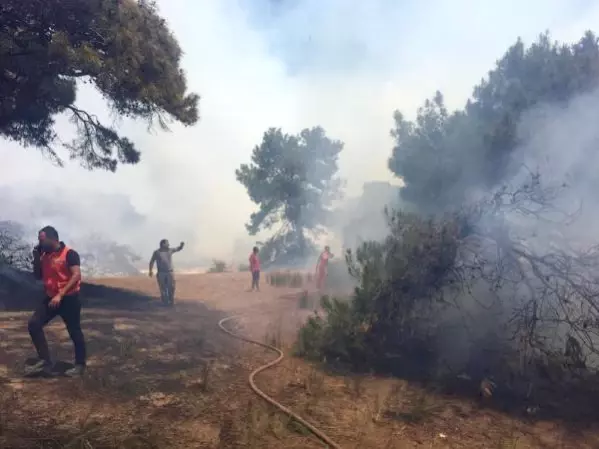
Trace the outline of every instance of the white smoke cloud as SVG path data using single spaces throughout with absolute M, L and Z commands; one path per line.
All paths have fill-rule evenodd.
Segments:
M 245 231 L 243 225 L 254 208 L 234 176 L 234 169 L 247 160 L 267 127 L 276 126 L 290 132 L 321 124 L 331 136 L 347 143 L 340 162 L 341 173 L 348 181 L 348 194 L 359 194 L 365 181 L 390 179 L 386 164 L 392 145 L 389 136 L 393 110 L 399 108 L 411 115 L 424 99 L 438 89 L 443 91 L 450 106 L 461 107 L 475 84 L 519 35 L 529 42 L 547 28 L 557 40 L 574 40 L 599 21 L 599 6 L 583 1 L 550 0 L 486 2 L 440 0 L 431 2 L 396 2 L 385 0 L 366 2 L 337 0 L 315 1 L 159 0 L 159 6 L 185 52 L 183 63 L 191 89 L 201 94 L 201 122 L 192 129 L 173 124 L 171 133 L 147 133 L 144 124 L 122 121 L 120 130 L 134 140 L 143 152 L 140 165 L 122 168 L 115 174 L 85 171 L 73 162 L 63 169 L 55 168 L 34 149 L 25 149 L 4 140 L 0 146 L 1 217 L 28 221 L 33 227 L 53 222 L 63 227 L 65 240 L 97 230 L 129 244 L 146 257 L 161 238 L 189 241 L 189 247 L 179 259 L 192 261 L 202 257 L 228 257 Z M 111 120 L 98 95 L 82 88 L 79 103 L 107 119 Z M 63 141 L 68 141 L 72 132 L 66 119 L 61 119 L 58 129 Z M 136 221 L 127 219 L 136 213 L 143 216 Z M 115 199 L 110 194 L 120 194 L 127 200 Z M 52 206 L 56 212 L 39 212 Z
M 560 212 L 552 221 L 565 221 L 565 226 L 556 226 L 553 222 L 547 223 L 541 222 L 530 231 L 538 237 L 537 244 L 548 245 L 559 245 L 557 241 L 566 238 L 573 248 L 584 249 L 599 243 L 599 235 L 596 230 L 596 225 L 599 221 L 599 181 L 597 177 L 597 167 L 599 167 L 599 130 L 596 125 L 599 121 L 599 90 L 576 96 L 564 105 L 542 105 L 527 112 L 520 122 L 519 135 L 524 144 L 512 154 L 512 162 L 517 174 L 514 181 L 519 184 L 533 173 L 539 173 L 541 185 L 550 188 L 557 189 L 555 203 Z

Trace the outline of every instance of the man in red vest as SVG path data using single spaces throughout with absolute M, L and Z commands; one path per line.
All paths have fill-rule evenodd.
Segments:
M 52 375 L 52 364 L 43 328 L 47 324 L 57 316 L 61 317 L 73 342 L 75 351 L 75 365 L 64 374 L 71 377 L 82 375 L 85 369 L 86 361 L 86 349 L 80 321 L 81 307 L 79 296 L 81 282 L 80 257 L 78 253 L 61 242 L 57 230 L 50 226 L 45 226 L 38 234 L 39 243 L 33 250 L 33 268 L 35 276 L 43 281 L 46 296 L 36 309 L 29 321 L 28 328 L 32 341 L 37 351 L 40 361 L 26 369 L 26 375 Z

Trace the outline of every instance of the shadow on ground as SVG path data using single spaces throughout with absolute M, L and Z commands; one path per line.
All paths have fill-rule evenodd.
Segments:
M 85 306 L 102 308 L 135 310 L 160 307 L 160 302 L 156 297 L 140 292 L 97 284 L 89 283 L 83 283 L 80 294 Z M 28 285 L 27 288 L 12 288 L 0 293 L 0 310 L 9 311 L 24 311 L 33 310 L 39 302 L 45 296 L 40 284 Z
M 157 298 L 138 292 L 86 283 L 81 290 L 84 303 L 82 323 L 88 350 L 88 371 L 82 379 L 24 379 L 22 375 L 26 362 L 35 354 L 27 330 L 27 320 L 39 297 L 13 295 L 9 298 L 0 298 L 6 309 L 0 315 L 0 411 L 4 423 L 0 427 L 0 446 L 20 448 L 30 433 L 63 441 L 72 441 L 45 428 L 35 431 L 27 422 L 47 423 L 47 415 L 42 410 L 54 409 L 69 423 L 71 411 L 78 423 L 85 408 L 110 407 L 111 412 L 102 419 L 105 433 L 107 420 L 123 414 L 118 423 L 111 422 L 110 426 L 121 426 L 119 438 L 127 436 L 125 423 L 148 421 L 155 424 L 167 416 L 177 420 L 188 419 L 202 413 L 205 419 L 219 422 L 218 413 L 209 414 L 211 409 L 222 410 L 221 398 L 215 400 L 213 391 L 226 389 L 244 382 L 245 369 L 238 367 L 236 342 L 218 330 L 217 323 L 224 315 L 198 302 L 184 302 L 165 308 Z M 73 358 L 72 344 L 61 319 L 57 318 L 45 328 L 53 359 L 67 365 Z M 138 447 L 121 444 L 118 440 L 109 444 L 98 436 L 92 447 Z M 15 407 L 19 412 L 10 419 L 4 416 Z M 64 447 L 48 445 L 42 447 Z
M 126 373 L 145 372 L 163 375 L 184 370 L 196 365 L 198 361 L 214 355 L 223 348 L 214 347 L 221 339 L 209 339 L 208 335 L 214 336 L 217 332 L 216 324 L 223 314 L 208 308 L 199 301 L 176 304 L 173 308 L 163 306 L 159 299 L 139 292 L 93 284 L 83 284 L 81 294 L 84 306 L 82 313 L 82 327 L 85 334 L 92 371 L 105 368 Z M 0 363 L 15 362 L 32 350 L 26 330 L 28 315 L 44 295 L 36 296 L 26 302 L 4 299 L 5 310 L 0 317 Z M 61 319 L 57 318 L 47 327 L 48 341 L 60 341 L 56 349 L 58 358 L 69 360 L 73 349 Z

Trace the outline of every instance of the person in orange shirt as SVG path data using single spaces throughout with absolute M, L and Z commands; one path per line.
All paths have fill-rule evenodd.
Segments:
M 74 367 L 66 371 L 66 375 L 71 377 L 83 374 L 86 366 L 86 349 L 84 337 L 81 327 L 81 303 L 79 297 L 81 282 L 80 257 L 78 253 L 61 242 L 57 230 L 50 226 L 45 226 L 38 234 L 38 244 L 33 251 L 33 267 L 34 275 L 43 282 L 45 297 L 36 309 L 28 322 L 28 329 L 40 361 L 26 368 L 26 375 L 52 375 L 53 366 L 43 328 L 47 324 L 57 316 L 61 317 L 73 342 L 75 351 L 75 363 Z
M 325 246 L 324 251 L 320 255 L 318 259 L 315 272 L 316 280 L 316 286 L 318 290 L 322 290 L 325 286 L 328 270 L 328 264 L 330 259 L 334 257 L 330 250 L 330 246 Z
M 258 255 L 259 251 L 258 247 L 254 247 L 252 252 L 249 257 L 249 261 L 252 278 L 252 282 L 251 291 L 259 291 L 260 271 L 260 260 Z

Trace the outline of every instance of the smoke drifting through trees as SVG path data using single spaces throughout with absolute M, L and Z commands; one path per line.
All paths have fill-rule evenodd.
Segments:
M 33 258 L 31 254 L 32 246 L 27 244 L 25 238 L 25 234 L 23 226 L 17 223 L 9 221 L 0 221 L 0 265 L 9 266 L 19 270 L 30 270 Z
M 136 275 L 141 274 L 135 265 L 141 258 L 127 245 L 121 244 L 97 234 L 89 234 L 78 240 L 74 240 L 68 243 L 77 249 L 82 259 L 82 273 L 86 276 L 101 276 Z M 32 266 L 32 251 L 37 230 L 12 221 L 0 221 L 0 264 L 4 268 L 3 275 L 7 275 L 9 269 L 30 273 Z M 29 281 L 33 279 L 20 278 Z
M 576 93 L 586 92 L 593 87 L 597 77 L 597 44 L 593 36 L 587 35 L 579 44 L 568 47 L 555 46 L 543 39 L 529 51 L 525 52 L 521 42 L 512 48 L 486 81 L 476 89 L 473 100 L 460 112 L 451 114 L 446 110 L 442 96 L 438 95 L 424 107 L 416 123 L 411 124 L 400 116 L 396 117 L 397 126 L 393 134 L 397 141 L 396 149 L 390 164 L 394 171 L 403 178 L 407 185 L 403 190 L 403 199 L 419 212 L 439 214 L 447 209 L 462 211 L 463 202 L 467 202 L 467 211 L 472 204 L 472 199 L 484 198 L 473 203 L 482 207 L 497 188 L 508 180 L 518 181 L 513 174 L 519 174 L 526 155 L 530 156 L 530 170 L 521 172 L 529 177 L 531 170 L 534 174 L 545 156 L 542 149 L 538 156 L 527 151 L 525 142 L 529 140 L 531 146 L 541 147 L 547 144 L 525 138 L 533 127 L 525 125 L 526 119 L 538 124 L 548 112 L 544 112 L 525 117 L 524 112 L 537 105 L 545 104 L 562 105 Z M 169 221 L 181 221 L 180 227 L 191 231 L 202 221 L 219 212 L 209 207 L 199 208 L 197 191 L 189 192 L 199 184 L 192 182 L 176 183 L 183 177 L 182 172 L 197 181 L 196 165 L 205 164 L 217 173 L 219 185 L 224 185 L 222 175 L 208 152 L 199 159 L 194 159 L 190 156 L 195 153 L 190 150 L 177 168 L 188 168 L 189 172 L 174 170 L 161 178 L 160 187 L 154 192 L 160 194 L 161 201 L 157 201 L 154 217 L 167 216 Z M 546 225 L 544 221 L 518 218 L 513 214 L 503 212 L 497 217 L 484 214 L 483 230 L 478 229 L 478 233 L 496 240 L 504 237 L 506 231 L 512 244 L 506 245 L 514 250 L 514 238 L 525 239 L 527 245 L 535 244 L 533 257 L 546 258 L 548 236 L 554 234 L 555 227 Z M 571 199 L 579 197 L 577 190 L 587 186 L 589 194 L 578 223 L 579 229 L 588 230 L 592 214 L 586 204 L 591 204 L 591 211 L 595 210 L 593 203 L 595 197 L 591 188 L 593 182 L 584 179 L 590 164 L 577 164 L 580 172 L 570 173 L 574 180 L 573 186 L 556 196 L 543 196 L 551 199 L 553 213 Z M 284 235 L 290 238 L 283 243 L 300 248 L 299 253 L 305 252 L 308 246 L 303 237 L 302 229 L 310 229 L 310 224 L 300 223 L 297 211 L 302 209 L 303 193 L 301 189 L 291 197 L 301 199 L 300 203 L 281 210 L 289 209 L 292 226 Z M 237 131 L 224 133 L 222 129 L 231 130 L 231 116 L 238 113 L 240 118 L 248 112 L 234 111 L 228 100 L 222 112 L 227 118 L 226 125 L 219 129 L 217 143 L 206 146 L 224 151 L 240 142 L 233 141 L 224 142 L 223 134 L 238 135 Z M 258 86 L 274 84 L 268 81 L 278 80 L 273 73 L 277 73 L 277 67 L 271 72 L 261 72 L 253 78 L 254 83 L 243 83 Z M 175 204 L 174 199 L 180 200 L 180 195 L 186 195 L 185 199 L 196 201 L 181 202 L 185 207 L 176 206 L 179 210 L 186 209 L 182 216 L 186 219 L 175 218 L 167 213 L 168 204 Z M 338 77 L 334 77 L 333 85 L 325 83 L 318 93 L 312 96 L 317 99 L 317 109 L 321 109 L 324 103 L 322 99 L 338 82 Z M 224 58 L 219 54 L 219 60 L 230 59 L 234 66 L 226 66 L 231 70 L 223 70 L 220 65 L 216 71 L 221 78 L 225 72 L 235 72 L 233 78 L 239 77 L 237 58 Z M 338 129 L 327 127 L 336 136 L 339 128 L 364 127 L 364 123 L 357 120 L 351 123 L 339 119 Z M 168 171 L 163 168 L 171 158 L 170 154 L 157 163 L 156 178 Z M 361 102 L 347 103 L 335 101 L 331 110 L 336 113 L 350 105 L 355 106 Z M 227 98 L 236 98 L 230 91 L 230 77 L 217 94 L 227 93 Z M 99 137 L 109 138 L 99 143 L 115 144 L 115 136 L 103 130 Z M 48 112 L 44 125 L 50 125 L 54 111 L 47 105 L 42 108 L 42 112 Z M 114 167 L 111 160 L 92 158 L 91 163 L 95 162 L 110 168 Z M 278 114 L 291 103 L 286 99 L 272 108 Z M 540 168 L 541 175 L 540 182 L 551 187 L 556 179 L 548 179 Z M 62 57 L 70 46 L 57 43 L 58 56 Z M 81 200 L 78 205 L 74 202 L 59 209 L 60 215 L 70 208 L 79 209 Z M 124 155 L 135 156 L 125 141 L 118 141 L 125 151 Z M 346 93 L 358 94 L 358 89 L 349 89 L 335 98 L 354 96 Z M 565 243 L 572 244 L 569 232 L 577 227 L 564 227 L 566 235 Z M 559 264 L 574 265 L 576 261 L 560 256 Z M 208 205 L 224 203 L 225 193 L 219 190 L 220 197 Z M 281 84 L 281 93 L 293 90 L 294 84 Z M 134 233 L 139 233 L 140 223 L 128 228 L 132 238 Z M 558 247 L 559 251 L 551 249 L 553 256 L 566 251 L 565 244 Z M 186 15 L 193 16 L 194 24 L 202 18 L 185 10 Z M 212 239 L 219 227 L 213 225 L 208 239 Z M 569 165 L 562 160 L 555 168 L 562 170 Z M 519 190 L 519 182 L 514 182 L 515 189 L 507 189 L 508 193 Z M 275 195 L 276 201 L 289 205 L 288 198 L 282 200 Z M 324 221 L 314 220 L 315 228 L 324 225 Z M 584 249 L 590 242 L 583 238 L 580 247 Z M 502 257 L 490 258 L 501 266 Z M 173 84 L 181 88 L 182 82 L 178 77 Z M 70 108 L 65 108 L 74 113 L 80 122 L 79 112 Z M 30 1 L 18 5 L 25 8 L 32 6 Z M 294 123 L 292 129 L 301 129 L 303 124 Z M 474 220 L 473 228 L 480 228 L 481 222 Z M 256 66 L 263 67 L 267 66 L 261 59 Z M 435 228 L 422 223 L 423 230 Z M 51 73 L 50 80 L 54 79 L 61 74 Z M 309 92 L 316 92 L 314 86 L 310 83 Z M 361 87 L 369 83 L 360 81 L 356 84 Z M 195 34 L 200 27 L 194 27 L 190 34 Z M 151 181 L 143 187 L 154 183 L 154 176 L 150 176 Z M 258 129 L 265 129 L 264 123 L 260 122 Z M 106 205 L 106 210 L 114 214 L 114 210 Z M 532 257 L 520 247 L 519 252 Z M 566 146 L 570 145 L 570 138 L 565 138 Z M 194 152 L 200 146 L 194 141 Z M 68 220 L 63 217 L 65 227 L 69 225 Z M 242 99 L 237 98 L 237 104 L 245 103 Z M 232 221 L 227 216 L 221 223 Z M 31 209 L 35 209 L 39 201 L 35 201 Z M 120 82 L 130 81 L 128 76 L 126 80 L 121 77 Z M 595 136 L 589 136 L 589 143 L 594 140 Z M 197 215 L 190 213 L 191 210 L 198 210 Z M 255 99 L 267 101 L 259 95 Z M 75 99 L 57 96 L 70 101 Z M 521 147 L 524 153 L 517 156 Z M 220 42 L 210 42 L 216 47 Z M 50 207 L 42 200 L 43 207 Z M 173 50 L 177 57 L 176 62 L 180 53 Z M 579 263 L 577 270 L 584 269 Z M 168 185 L 176 186 L 170 191 Z M 56 202 L 51 202 L 51 206 L 56 207 Z M 367 145 L 371 145 L 369 134 Z M 64 182 L 60 176 L 57 182 Z M 261 76 L 265 73 L 273 77 Z M 561 185 L 561 180 L 557 179 L 557 184 Z M 11 124 L 16 120 L 10 117 Z M 360 173 L 363 167 L 358 164 Z M 268 122 L 273 123 L 271 115 Z M 94 200 L 86 197 L 87 202 Z M 584 238 L 589 234 L 581 233 Z M 59 228 L 66 229 L 60 223 Z M 76 51 L 76 56 L 83 56 Z M 15 59 L 8 58 L 9 63 Z M 194 113 L 192 107 L 188 112 Z M 153 18 L 148 22 L 155 23 Z M 227 27 L 232 30 L 237 27 Z M 519 122 L 522 128 L 518 130 Z
M 115 115 L 142 118 L 150 124 L 157 121 L 164 129 L 169 118 L 191 126 L 198 120 L 198 95 L 187 93 L 186 79 L 180 67 L 181 50 L 151 1 L 121 1 L 105 0 L 74 2 L 23 0 L 5 0 L 0 6 L 0 80 L 0 136 L 16 141 L 23 145 L 36 147 L 61 165 L 63 159 L 55 147 L 58 141 L 67 149 L 71 158 L 79 160 L 86 168 L 115 171 L 118 163 L 137 163 L 141 156 L 132 141 L 119 135 L 114 127 L 103 125 L 97 116 L 75 105 L 77 90 L 82 82 L 91 83 L 109 102 Z M 77 129 L 77 137 L 70 142 L 61 142 L 55 130 L 55 116 L 66 112 Z
M 181 66 L 182 51 L 166 22 L 159 14 L 154 1 L 121 1 L 105 0 L 73 2 L 25 0 L 21 1 L 7 0 L 0 5 L 0 134 L 6 142 L 14 141 L 22 147 L 33 147 L 59 166 L 69 165 L 66 159 L 75 160 L 86 168 L 115 171 L 118 164 L 137 164 L 140 159 L 140 146 L 121 134 L 119 127 L 123 119 L 142 119 L 145 133 L 157 126 L 166 131 L 170 122 L 193 126 L 198 120 L 198 95 L 188 92 L 186 75 Z M 2 199 L 0 218 L 14 220 L 27 226 L 30 236 L 23 236 L 27 242 L 35 238 L 36 226 L 54 224 L 69 243 L 84 242 L 89 233 L 101 233 L 107 242 L 113 239 L 129 243 L 142 255 L 170 232 L 191 242 L 189 225 L 181 232 L 181 225 L 158 223 L 154 215 L 152 223 L 136 211 L 129 198 L 122 195 L 111 196 L 100 193 L 113 179 L 96 182 L 90 173 L 77 183 L 73 171 L 57 174 L 47 165 L 35 180 L 35 186 L 20 180 L 0 188 Z M 6 175 L 0 182 L 10 182 L 11 171 L 29 174 L 31 165 L 17 167 L 8 151 L 2 159 Z M 122 262 L 113 272 L 132 273 L 132 265 L 125 268 Z M 104 251 L 121 253 L 126 250 L 106 247 Z M 98 264 L 102 256 L 96 254 L 93 265 Z M 98 101 L 89 101 L 92 91 Z
M 339 162 L 341 175 L 348 180 L 348 195 L 358 195 L 363 184 L 373 179 L 387 180 L 391 176 L 384 164 L 389 155 L 390 111 L 398 107 L 410 117 L 421 100 L 440 86 L 451 109 L 462 104 L 477 80 L 517 35 L 522 35 L 528 43 L 538 31 L 551 27 L 560 38 L 572 39 L 571 32 L 597 22 L 597 5 L 573 8 L 560 1 L 548 5 L 536 3 L 516 4 L 514 0 L 476 4 L 440 1 L 406 4 L 379 0 L 362 5 L 339 2 L 282 2 L 275 15 L 265 7 L 271 0 L 252 2 L 158 1 L 159 12 L 183 49 L 182 64 L 191 91 L 202 94 L 200 123 L 188 128 L 173 123 L 172 132 L 147 133 L 145 120 L 115 119 L 107 104 L 91 84 L 80 85 L 75 106 L 97 115 L 100 121 L 131 140 L 142 153 L 140 164 L 122 166 L 114 173 L 80 171 L 78 161 L 65 160 L 65 169 L 52 168 L 33 148 L 24 151 L 17 143 L 4 140 L 0 148 L 0 183 L 18 188 L 44 180 L 45 187 L 83 186 L 90 193 L 119 193 L 127 196 L 149 221 L 161 221 L 167 214 L 173 225 L 164 231 L 165 236 L 190 242 L 184 256 L 205 257 L 207 266 L 213 257 L 230 259 L 231 242 L 244 233 L 243 223 L 254 209 L 244 189 L 232 179 L 235 168 L 249 159 L 248 151 L 259 142 L 263 131 L 274 125 L 292 133 L 317 124 L 346 145 Z M 68 113 L 55 115 L 55 130 L 63 142 L 70 142 L 75 135 Z M 464 7 L 477 17 L 476 24 L 460 12 Z M 86 192 L 77 206 L 93 201 Z M 116 233 L 123 235 L 132 230 L 117 226 Z M 157 236 L 147 231 L 145 239 L 153 243 Z M 173 228 L 184 229 L 186 236 L 181 238 Z M 476 34 L 477 46 L 469 45 Z
M 389 228 L 390 235 L 382 243 L 366 242 L 348 262 L 360 284 L 352 301 L 325 300 L 326 318 L 313 318 L 301 332 L 301 351 L 308 355 L 346 362 L 356 366 L 370 366 L 420 378 L 455 376 L 463 371 L 478 379 L 493 375 L 502 390 L 523 397 L 540 394 L 536 386 L 546 382 L 561 387 L 589 379 L 598 366 L 599 347 L 599 257 L 596 228 L 599 199 L 593 167 L 597 167 L 598 113 L 596 84 L 599 65 L 599 49 L 596 38 L 588 33 L 579 44 L 570 47 L 550 44 L 545 35 L 527 52 L 518 42 L 476 90 L 465 110 L 451 114 L 444 108 L 441 94 L 425 104 L 414 124 L 397 114 L 393 136 L 398 140 L 389 166 L 407 182 L 401 196 L 418 214 L 392 213 Z
M 339 208 L 335 210 L 331 222 L 331 229 L 334 235 L 340 236 L 340 245 L 346 249 L 355 249 L 365 241 L 374 240 L 383 240 L 388 233 L 387 219 L 384 213 L 385 209 L 400 209 L 405 210 L 406 204 L 401 204 L 400 193 L 400 187 L 387 182 L 373 181 L 364 184 L 361 196 L 347 199 Z
M 323 232 L 330 219 L 332 202 L 341 198 L 341 187 L 342 183 L 337 174 L 337 161 L 344 143 L 329 139 L 322 128 L 303 129 L 297 136 L 285 134 L 279 129 L 272 128 L 266 132 L 260 145 L 253 149 L 251 165 L 243 164 L 236 172 L 237 180 L 246 188 L 252 201 L 259 206 L 259 210 L 251 215 L 250 220 L 246 227 L 250 235 L 254 235 L 263 230 L 278 228 L 262 247 L 262 258 L 267 265 L 271 263 L 286 264 L 302 262 L 316 250 L 312 239 Z
M 399 111 L 395 113 L 395 127 L 391 132 L 396 142 L 388 167 L 405 182 L 401 197 L 427 213 L 451 209 L 472 198 L 473 194 L 485 192 L 514 175 L 514 169 L 519 170 L 519 160 L 513 161 L 512 154 L 522 144 L 523 132 L 519 128 L 523 113 L 541 105 L 566 105 L 575 95 L 592 91 L 599 84 L 599 46 L 595 35 L 589 32 L 575 45 L 564 45 L 552 42 L 546 34 L 528 48 L 520 40 L 507 51 L 487 77 L 474 89 L 472 98 L 462 110 L 449 113 L 439 92 L 420 109 L 415 122 L 407 121 Z

